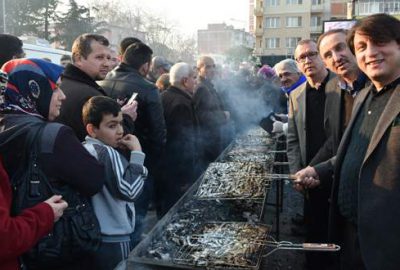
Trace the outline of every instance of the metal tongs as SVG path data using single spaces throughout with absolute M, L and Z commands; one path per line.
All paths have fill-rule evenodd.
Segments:
M 270 241 L 266 241 L 266 246 L 274 248 L 271 251 L 266 254 L 263 255 L 263 257 L 269 256 L 270 255 L 277 250 L 298 250 L 309 251 L 330 252 L 336 252 L 340 250 L 341 248 L 340 246 L 332 243 L 294 243 L 287 241 L 282 241 L 278 242 L 271 236 L 268 237 L 272 240 Z

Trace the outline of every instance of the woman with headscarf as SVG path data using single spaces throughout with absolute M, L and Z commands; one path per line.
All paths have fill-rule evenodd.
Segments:
M 18 257 L 24 252 L 34 245 L 40 238 L 49 233 L 55 221 L 59 219 L 67 205 L 65 201 L 61 200 L 61 196 L 55 195 L 44 202 L 27 209 L 17 216 L 13 217 L 10 212 L 12 200 L 12 191 L 9 178 L 3 166 L 0 158 L 0 243 L 0 268 L 4 270 L 14 270 L 19 268 Z M 0 89 L 4 90 L 8 79 L 7 74 L 0 71 Z
M 40 59 L 15 59 L 4 64 L 2 70 L 8 74 L 8 82 L 5 88 L 0 93 L 0 153 L 6 170 L 11 180 L 22 162 L 26 137 L 29 131 L 45 125 L 45 129 L 51 125 L 60 125 L 56 132 L 52 134 L 54 143 L 51 150 L 42 147 L 38 155 L 38 161 L 43 172 L 53 186 L 63 186 L 67 185 L 84 196 L 91 196 L 100 191 L 104 183 L 104 177 L 103 168 L 94 157 L 87 152 L 76 137 L 72 129 L 64 125 L 47 122 L 54 120 L 59 114 L 61 106 L 65 96 L 57 84 L 63 68 Z M 50 139 L 43 136 L 38 140 L 42 146 Z

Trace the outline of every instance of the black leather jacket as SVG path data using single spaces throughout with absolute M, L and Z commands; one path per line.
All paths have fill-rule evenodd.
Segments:
M 157 161 L 161 154 L 164 148 L 166 140 L 166 129 L 160 95 L 156 86 L 147 80 L 135 69 L 123 63 L 121 63 L 118 67 L 111 71 L 107 76 L 105 80 L 98 82 L 99 84 L 109 96 L 115 99 L 129 99 L 133 93 L 138 93 L 136 99 L 138 103 L 137 118 L 135 122 L 135 132 L 139 139 L 143 149 L 146 154 L 146 160 L 149 166 L 154 165 L 153 161 Z

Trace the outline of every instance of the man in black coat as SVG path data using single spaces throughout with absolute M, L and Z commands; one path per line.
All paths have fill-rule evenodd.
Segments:
M 162 101 L 167 129 L 167 141 L 165 154 L 163 157 L 163 177 L 161 185 L 159 189 L 162 200 L 161 209 L 161 216 L 165 214 L 168 210 L 179 199 L 195 180 L 198 174 L 196 169 L 198 160 L 198 123 L 194 108 L 192 97 L 194 90 L 196 78 L 196 74 L 189 64 L 183 63 L 178 63 L 173 66 L 170 71 L 170 77 L 171 85 L 167 90 L 162 93 Z
M 93 96 L 106 95 L 105 91 L 95 81 L 104 79 L 109 69 L 109 43 L 107 39 L 101 35 L 89 34 L 85 34 L 78 37 L 74 42 L 72 48 L 72 52 L 73 64 L 68 64 L 63 73 L 60 87 L 64 92 L 66 98 L 61 108 L 60 115 L 56 120 L 71 127 L 74 131 L 80 141 L 83 141 L 87 133 L 82 120 L 82 108 L 85 102 Z
M 96 83 L 96 80 L 101 80 L 105 78 L 110 68 L 110 57 L 109 42 L 104 36 L 93 34 L 83 34 L 74 41 L 72 49 L 72 55 L 73 63 L 67 65 L 63 73 L 60 87 L 64 92 L 67 97 L 61 108 L 60 115 L 57 119 L 57 121 L 69 126 L 73 129 L 79 140 L 83 141 L 87 133 L 82 120 L 82 109 L 87 100 L 94 96 L 106 95 L 105 91 Z M 124 114 L 124 128 L 133 125 L 133 121 L 136 117 L 136 104 L 130 104 L 121 108 Z
M 204 154 L 204 160 L 206 163 L 214 161 L 218 156 L 227 144 L 227 142 L 223 139 L 227 137 L 223 133 L 229 123 L 230 113 L 224 109 L 223 103 L 221 102 L 220 98 L 215 89 L 212 80 L 215 75 L 215 64 L 213 59 L 207 56 L 203 56 L 198 60 L 197 65 L 198 73 L 199 71 L 198 85 L 195 91 L 194 98 L 195 109 L 198 116 L 200 128 L 201 142 Z

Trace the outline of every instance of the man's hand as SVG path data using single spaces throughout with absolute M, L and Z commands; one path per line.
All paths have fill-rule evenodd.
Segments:
M 276 119 L 280 121 L 285 123 L 288 122 L 288 115 L 286 114 L 277 114 L 275 113 L 274 115 Z
M 278 121 L 274 121 L 276 122 L 273 122 L 273 126 L 272 133 L 279 133 L 283 132 L 283 122 Z
M 320 185 L 319 175 L 317 173 L 313 167 L 308 166 L 308 167 L 305 168 L 299 171 L 295 174 L 296 178 L 294 181 L 295 184 L 299 184 L 303 186 L 305 188 L 314 188 Z
M 130 103 L 125 105 L 121 108 L 121 111 L 125 114 L 129 115 L 133 121 L 135 121 L 137 117 L 137 108 L 138 104 L 136 100 L 135 100 Z
M 61 195 L 53 195 L 53 196 L 46 200 L 45 203 L 46 203 L 52 208 L 54 216 L 54 222 L 58 221 L 61 216 L 62 216 L 64 211 L 68 206 L 67 202 L 63 200 Z
M 137 137 L 131 134 L 127 134 L 119 142 L 122 147 L 126 147 L 127 148 L 131 151 L 142 151 L 141 146 Z

